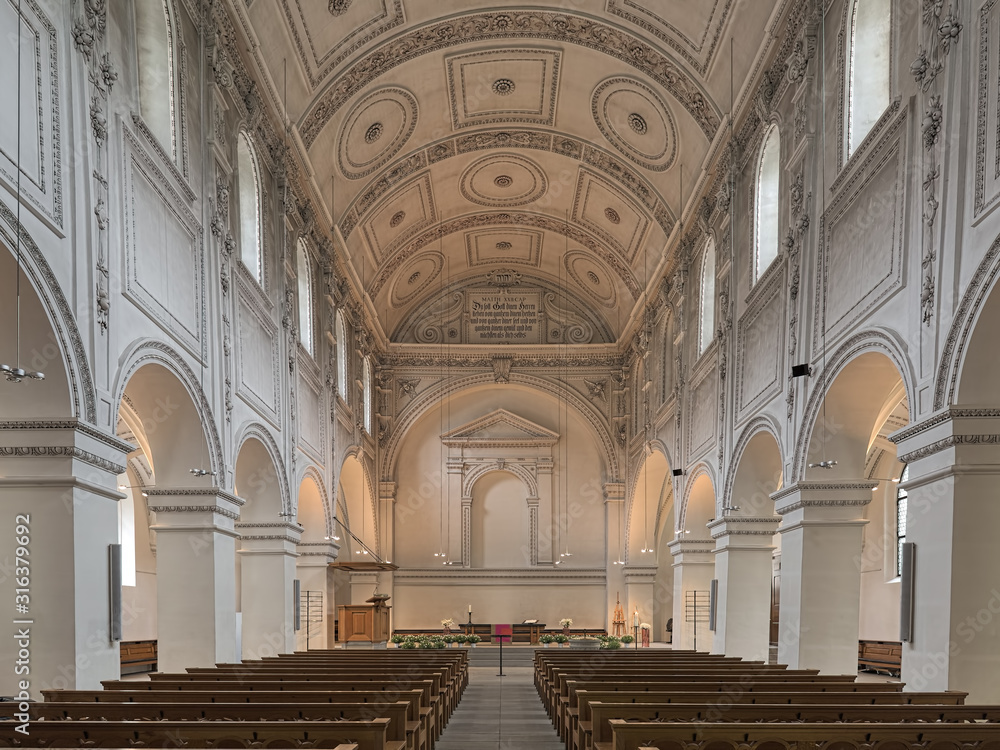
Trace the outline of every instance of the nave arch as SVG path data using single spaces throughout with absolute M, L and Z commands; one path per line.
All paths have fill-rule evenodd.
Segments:
M 296 521 L 302 528 L 301 540 L 297 546 L 296 575 L 300 582 L 300 629 L 297 635 L 296 649 L 325 648 L 333 644 L 333 623 L 336 617 L 333 583 L 334 577 L 328 566 L 336 560 L 339 544 L 330 537 L 340 536 L 332 531 L 332 510 L 322 475 L 317 467 L 309 464 L 301 474 L 296 497 Z
M 709 628 L 709 599 L 712 580 L 714 576 L 714 550 L 708 525 L 716 516 L 716 480 L 710 466 L 700 462 L 691 471 L 685 488 L 677 525 L 677 536 L 669 545 L 674 568 L 673 611 L 673 641 L 675 648 L 709 650 L 712 646 L 712 634 Z

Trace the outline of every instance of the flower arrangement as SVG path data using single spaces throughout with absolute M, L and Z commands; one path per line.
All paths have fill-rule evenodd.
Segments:
M 448 618 L 441 620 L 441 625 L 445 628 L 452 628 L 456 626 L 455 621 L 451 618 Z
M 481 641 L 481 637 L 475 634 L 471 634 L 465 637 L 465 642 L 469 644 L 474 645 Z
M 395 634 L 390 638 L 391 642 L 398 645 L 402 643 L 407 637 L 400 634 Z
M 621 644 L 631 644 L 635 640 L 633 635 L 625 635 L 620 638 Z
M 569 627 L 573 625 L 573 620 L 570 618 L 564 618 L 560 620 L 560 625 L 565 628 L 565 627 Z
M 539 637 L 539 641 L 544 644 L 548 645 L 556 641 L 556 636 L 551 634 L 545 634 Z
M 608 650 L 616 650 L 621 648 L 624 637 L 620 639 L 616 637 L 610 636 L 605 639 L 602 639 L 602 643 L 601 648 Z
M 639 625 L 640 629 L 645 629 L 650 630 L 652 629 L 650 624 L 644 622 Z
M 567 643 L 570 639 L 567 635 L 563 634 L 559 634 L 554 636 L 555 642 L 560 643 L 558 644 L 563 644 Z

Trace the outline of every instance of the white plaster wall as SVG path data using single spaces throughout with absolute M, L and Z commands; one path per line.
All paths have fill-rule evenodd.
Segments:
M 864 526 L 863 548 L 860 562 L 861 572 L 861 597 L 860 606 L 859 639 L 899 641 L 900 585 L 895 574 L 895 491 L 898 485 L 891 482 L 882 482 L 867 509 L 868 525 Z

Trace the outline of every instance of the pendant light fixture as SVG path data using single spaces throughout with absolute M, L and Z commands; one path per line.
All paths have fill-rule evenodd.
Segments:
M 22 29 L 21 0 L 18 0 L 17 12 L 18 16 L 17 39 L 17 113 L 15 166 L 16 172 L 16 197 L 15 248 L 16 262 L 15 285 L 15 302 L 16 308 L 14 365 L 0 364 L 0 370 L 8 382 L 19 383 L 26 378 L 39 381 L 44 380 L 45 376 L 42 371 L 28 371 L 21 367 L 20 358 L 21 310 L 20 284 L 21 280 L 21 177 L 20 156 L 21 134 L 21 73 Z

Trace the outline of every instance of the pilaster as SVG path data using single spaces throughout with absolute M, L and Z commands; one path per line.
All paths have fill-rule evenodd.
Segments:
M 667 544 L 673 558 L 674 582 L 673 613 L 673 643 L 675 648 L 705 651 L 711 650 L 713 640 L 709 625 L 709 593 L 714 571 L 714 546 L 710 539 L 675 539 Z

